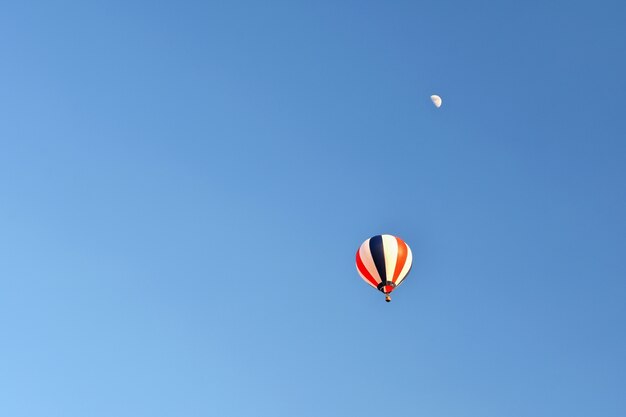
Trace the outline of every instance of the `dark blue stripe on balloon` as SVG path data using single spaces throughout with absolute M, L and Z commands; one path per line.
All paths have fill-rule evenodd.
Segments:
M 382 236 L 378 235 L 371 238 L 369 242 L 370 249 L 371 255 L 382 281 L 382 283 L 386 283 L 386 272 L 384 251 L 383 242 Z

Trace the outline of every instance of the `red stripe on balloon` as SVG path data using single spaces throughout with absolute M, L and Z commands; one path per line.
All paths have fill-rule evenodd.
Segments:
M 375 278 L 372 276 L 363 263 L 360 257 L 360 249 L 356 254 L 356 264 L 358 269 L 365 278 L 376 288 L 378 284 Z
M 405 264 L 407 258 L 408 252 L 407 246 L 405 242 L 396 236 L 397 243 L 398 245 L 397 260 L 392 280 L 395 284 Z

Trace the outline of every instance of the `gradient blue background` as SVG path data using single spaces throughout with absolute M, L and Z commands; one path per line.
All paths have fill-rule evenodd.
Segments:
M 6 417 L 312 416 L 623 417 L 626 413 L 626 110 L 626 7 L 622 1 L 457 1 L 417 2 L 273 2 L 77 1 L 3 2 L 0 11 L 0 413 Z M 353 255 L 362 241 L 379 232 L 400 235 L 414 250 L 414 268 L 389 305 L 357 276 Z M 428 99 L 434 92 L 444 97 L 443 107 L 437 111 Z

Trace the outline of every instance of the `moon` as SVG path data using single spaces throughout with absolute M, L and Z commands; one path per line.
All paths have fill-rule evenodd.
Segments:
M 437 108 L 441 107 L 442 103 L 442 100 L 440 96 L 436 95 L 431 95 L 430 98 L 433 103 Z

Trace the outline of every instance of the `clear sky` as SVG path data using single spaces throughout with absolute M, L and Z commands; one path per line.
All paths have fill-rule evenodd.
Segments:
M 626 4 L 622 1 L 270 1 L 6 1 L 0 9 L 0 415 L 10 417 L 160 417 L 171 416 L 266 417 L 367 417 L 384 415 L 442 417 L 622 417 L 626 415 L 626 115 Z M 362 241 L 380 232 L 399 235 L 413 248 L 414 269 L 389 303 L 357 275 L 353 256 Z M 428 99 L 435 92 L 443 97 L 444 105 L 436 110 Z

